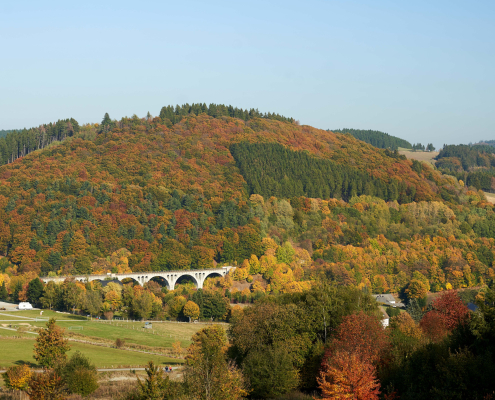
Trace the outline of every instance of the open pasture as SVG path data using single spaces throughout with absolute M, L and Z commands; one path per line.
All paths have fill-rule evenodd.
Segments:
M 24 310 L 26 311 L 0 312 L 0 326 L 4 325 L 15 328 L 22 327 L 21 330 L 28 330 L 33 332 L 38 328 L 44 328 L 48 318 L 52 317 L 56 319 L 58 325 L 66 330 L 66 334 L 74 333 L 80 336 L 87 336 L 89 340 L 96 338 L 108 340 L 113 342 L 117 339 L 121 339 L 128 343 L 153 347 L 172 347 L 172 343 L 180 340 L 182 347 L 187 347 L 191 342 L 191 336 L 209 324 L 201 323 L 153 322 L 153 329 L 144 329 L 145 322 L 139 321 L 112 320 L 112 321 L 90 319 L 81 316 L 44 310 L 42 318 L 39 310 Z M 35 336 L 28 333 L 24 334 L 0 328 L 0 335 L 7 336 Z M 36 318 L 44 319 L 36 321 Z
M 115 368 L 131 366 L 133 367 L 144 366 L 151 360 L 160 365 L 181 364 L 182 360 L 162 356 L 104 347 L 81 343 L 74 342 L 70 342 L 71 350 L 67 353 L 69 357 L 74 351 L 79 351 L 88 357 L 99 368 Z M 0 357 L 0 368 L 26 363 L 36 367 L 36 363 L 33 357 L 33 348 L 35 341 L 32 339 L 0 339 L 0 346 L 2 349 Z
M 440 153 L 436 151 L 426 152 L 428 151 L 411 151 L 413 150 L 399 148 L 399 152 L 401 155 L 405 155 L 408 159 L 413 159 L 429 163 L 434 166 L 435 162 L 434 158 Z
M 40 310 L 20 310 L 18 311 L 0 311 L 0 319 L 20 319 L 22 318 L 27 319 L 31 319 L 42 318 L 44 319 L 52 317 L 58 320 L 62 319 L 79 320 L 87 320 L 87 318 L 83 316 L 66 313 L 62 313 L 49 310 L 43 310 L 42 316 L 40 314 Z

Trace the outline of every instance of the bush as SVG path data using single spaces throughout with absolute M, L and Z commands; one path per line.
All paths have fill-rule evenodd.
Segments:
M 57 367 L 57 371 L 62 377 L 67 386 L 68 390 L 72 393 L 79 394 L 83 396 L 87 396 L 92 393 L 98 388 L 97 375 L 97 370 L 95 366 L 91 364 L 89 359 L 79 352 L 76 352 L 66 364 L 62 364 Z
M 121 348 L 125 345 L 125 341 L 119 338 L 117 338 L 115 342 L 115 346 L 120 349 Z
M 34 374 L 29 383 L 29 388 L 27 392 L 31 400 L 44 400 L 48 399 L 61 400 L 66 399 L 64 391 L 64 382 L 62 377 L 57 372 L 52 369 L 50 369 L 43 372 Z
M 387 308 L 386 306 L 386 311 L 387 315 L 391 318 L 400 315 L 400 309 L 396 308 L 394 308 L 389 306 Z
M 104 312 L 104 316 L 106 320 L 112 320 L 113 318 L 114 313 L 111 311 L 106 311 L 108 312 Z

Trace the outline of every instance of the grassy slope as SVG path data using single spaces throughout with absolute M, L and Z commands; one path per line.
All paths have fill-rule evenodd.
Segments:
M 418 151 L 415 152 L 407 149 L 400 149 L 399 154 L 404 155 L 409 159 L 414 159 L 420 161 L 426 162 L 434 166 L 435 162 L 434 158 L 439 154 L 437 151 L 428 152 Z

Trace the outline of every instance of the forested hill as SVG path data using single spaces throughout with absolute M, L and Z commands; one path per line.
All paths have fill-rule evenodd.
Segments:
M 495 148 L 487 144 L 476 144 L 474 145 L 446 145 L 440 150 L 435 163 L 436 167 L 445 173 L 451 174 L 462 180 L 468 185 L 485 191 L 495 192 Z
M 477 143 L 471 145 L 474 146 L 481 145 L 481 146 L 485 145 L 493 147 L 495 147 L 495 140 L 483 140 Z
M 299 125 L 293 122 L 265 117 L 239 118 L 189 113 L 171 123 L 169 116 L 144 118 L 132 117 L 113 122 L 107 115 L 100 126 L 93 126 L 95 139 L 80 136 L 83 129 L 58 144 L 29 154 L 0 168 L 0 252 L 21 271 L 33 270 L 45 274 L 51 271 L 86 273 L 105 270 L 105 258 L 122 247 L 130 251 L 129 266 L 132 270 L 202 268 L 217 262 L 238 262 L 262 252 L 261 240 L 267 236 L 273 221 L 292 220 L 292 216 L 263 221 L 286 206 L 279 205 L 263 214 L 249 194 L 285 197 L 316 196 L 327 202 L 330 197 L 346 200 L 362 193 L 401 203 L 445 199 L 456 204 L 463 198 L 452 182 L 427 166 L 415 165 L 392 152 L 377 149 L 350 136 Z M 269 160 L 272 151 L 285 156 L 271 160 L 270 179 L 280 179 L 274 168 L 286 170 L 290 191 L 271 193 L 262 180 L 260 192 L 252 188 L 253 178 Z M 249 160 L 255 169 L 238 168 L 247 153 L 241 147 L 260 144 L 254 153 L 259 159 Z M 304 160 L 311 182 L 294 169 L 294 161 Z M 333 172 L 322 181 L 320 166 Z M 294 235 L 288 231 L 280 237 Z
M 346 133 L 350 134 L 356 138 L 372 145 L 376 147 L 385 149 L 386 148 L 394 150 L 398 149 L 400 147 L 410 149 L 412 148 L 412 144 L 405 140 L 388 134 L 380 131 L 370 130 L 361 130 L 348 128 L 339 129 L 333 130 L 333 132 Z

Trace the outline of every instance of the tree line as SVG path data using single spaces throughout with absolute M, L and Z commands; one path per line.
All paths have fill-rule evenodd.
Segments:
M 55 123 L 43 124 L 38 127 L 20 130 L 4 131 L 6 135 L 0 135 L 0 164 L 5 164 L 13 162 L 17 159 L 25 156 L 33 151 L 42 149 L 49 145 L 55 141 L 61 141 L 78 133 L 80 129 L 78 122 L 71 117 L 70 119 L 60 120 Z
M 412 147 L 411 143 L 406 140 L 396 137 L 380 131 L 372 130 L 362 130 L 347 128 L 337 129 L 331 131 L 333 132 L 346 133 L 351 135 L 356 138 L 372 145 L 378 148 L 396 150 L 400 147 L 402 148 L 411 149 Z
M 212 103 L 207 106 L 206 103 L 195 103 L 191 104 L 186 103 L 186 104 L 174 106 L 170 105 L 162 107 L 159 116 L 166 125 L 172 125 L 180 121 L 185 116 L 192 114 L 198 115 L 203 113 L 215 118 L 219 118 L 224 116 L 241 119 L 247 121 L 253 118 L 260 118 L 271 119 L 290 123 L 294 122 L 294 119 L 289 117 L 285 117 L 276 113 L 262 113 L 257 109 L 251 108 L 250 110 L 231 106 L 232 105 L 216 104 Z

